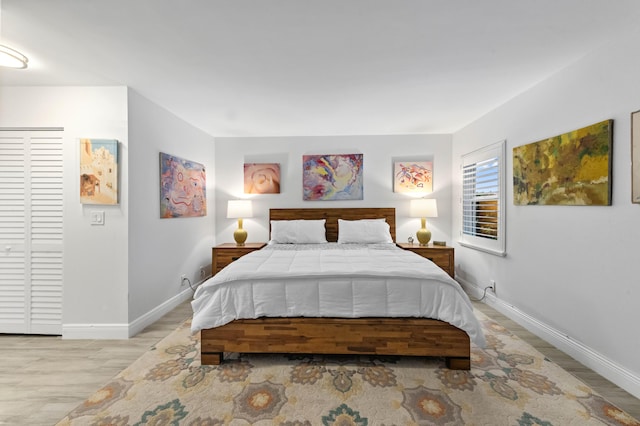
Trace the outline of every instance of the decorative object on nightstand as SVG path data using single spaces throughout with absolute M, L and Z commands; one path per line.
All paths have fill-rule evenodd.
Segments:
M 234 233 L 234 238 L 237 246 L 243 246 L 248 237 L 247 231 L 243 229 L 243 218 L 248 218 L 252 217 L 252 204 L 250 200 L 228 200 L 227 218 L 238 218 L 238 229 Z
M 411 200 L 410 209 L 410 217 L 417 217 L 421 218 L 421 229 L 417 230 L 416 236 L 420 245 L 425 246 L 428 244 L 431 238 L 431 232 L 426 227 L 426 217 L 437 217 L 437 204 L 435 199 L 428 199 L 423 198 Z

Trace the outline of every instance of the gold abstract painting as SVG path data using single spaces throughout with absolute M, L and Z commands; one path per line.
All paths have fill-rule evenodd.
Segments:
M 607 120 L 554 137 L 514 148 L 513 153 L 513 182 L 514 204 L 519 205 L 611 205 L 611 163 L 613 120 Z

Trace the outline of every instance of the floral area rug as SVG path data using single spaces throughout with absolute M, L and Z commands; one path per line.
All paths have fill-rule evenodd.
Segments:
M 387 425 L 513 425 L 517 426 L 616 425 L 640 425 L 638 421 L 594 393 L 590 388 L 549 360 L 533 348 L 481 313 L 475 312 L 483 325 L 488 343 L 484 350 L 472 346 L 472 369 L 468 371 L 447 370 L 441 358 L 302 356 L 237 354 L 220 366 L 200 366 L 198 335 L 190 335 L 189 321 L 169 335 L 63 419 L 57 425 L 177 425 L 200 426 L 229 425 L 278 425 L 287 426 L 320 425 Z

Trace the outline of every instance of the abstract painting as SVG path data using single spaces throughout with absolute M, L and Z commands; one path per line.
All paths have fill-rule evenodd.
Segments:
M 194 217 L 206 216 L 206 174 L 205 167 L 201 164 L 164 153 L 160 153 L 160 218 L 167 218 Z
M 631 114 L 631 140 L 632 152 L 632 203 L 640 203 L 640 111 L 636 111 Z
M 409 162 L 394 162 L 394 192 L 403 193 L 419 192 L 422 193 L 431 193 L 433 190 L 433 162 L 407 161 Z
M 244 194 L 280 194 L 280 165 L 276 163 L 244 163 Z
M 303 200 L 313 201 L 326 200 L 363 200 L 363 154 L 347 154 L 345 155 L 303 155 Z
M 97 204 L 114 205 L 118 204 L 118 141 L 105 139 L 80 139 L 80 202 L 83 204 Z
M 513 148 L 513 179 L 514 205 L 611 205 L 611 163 L 613 120 L 606 120 L 589 126 L 544 140 Z

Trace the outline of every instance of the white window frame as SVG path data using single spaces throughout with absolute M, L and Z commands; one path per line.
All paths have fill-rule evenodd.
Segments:
M 461 156 L 462 192 L 460 207 L 462 211 L 462 219 L 459 242 L 462 246 L 501 256 L 506 256 L 506 202 L 506 172 L 505 165 L 506 141 L 502 140 Z M 473 232 L 465 232 L 469 227 L 465 227 L 465 219 L 469 219 L 468 213 L 465 218 L 465 206 L 478 201 L 479 195 L 474 188 L 472 193 L 465 191 L 465 170 L 470 171 L 475 165 L 491 160 L 497 161 L 498 173 L 497 194 L 483 195 L 489 199 L 497 199 L 497 238 L 483 236 Z M 475 189 L 475 175 L 471 183 Z

